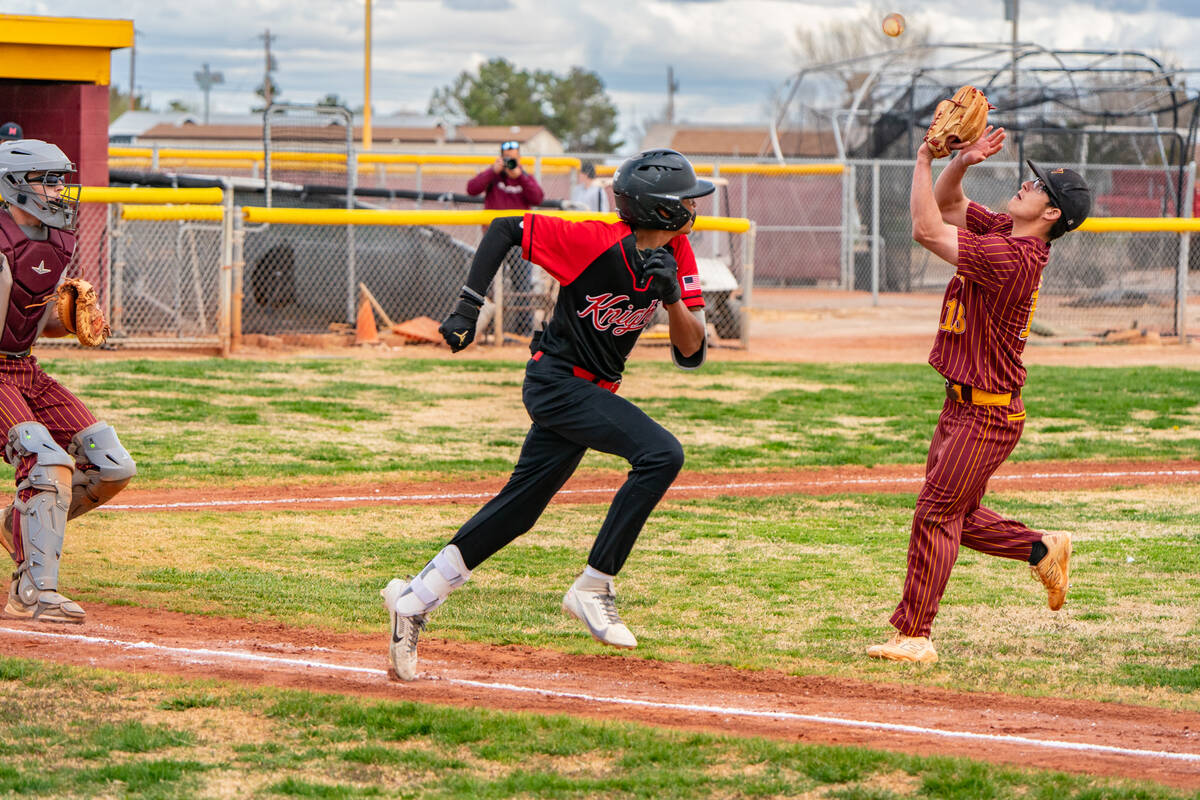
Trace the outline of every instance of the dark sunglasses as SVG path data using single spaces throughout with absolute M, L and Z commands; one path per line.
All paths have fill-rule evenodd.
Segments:
M 510 140 L 502 143 L 501 146 L 501 150 L 512 150 L 520 148 L 520 143 L 514 140 Z
M 38 176 L 26 176 L 27 181 L 40 184 L 49 187 L 59 187 L 65 184 L 65 179 L 63 175 L 54 173 L 49 173 Z

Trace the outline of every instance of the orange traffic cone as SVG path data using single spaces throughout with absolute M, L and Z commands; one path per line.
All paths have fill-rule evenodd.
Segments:
M 380 340 L 373 310 L 365 297 L 360 300 L 356 319 L 355 340 L 355 345 L 378 343 Z

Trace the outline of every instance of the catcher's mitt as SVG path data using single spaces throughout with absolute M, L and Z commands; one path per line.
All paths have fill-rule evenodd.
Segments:
M 56 300 L 57 312 L 61 322 L 68 332 L 75 334 L 80 343 L 86 346 L 97 346 L 103 344 L 111 332 L 99 304 L 96 290 L 87 280 L 73 278 L 68 278 L 60 285 Z
M 936 108 L 933 119 L 924 138 L 935 158 L 947 156 L 951 151 L 949 145 L 954 141 L 968 143 L 976 141 L 983 133 L 986 127 L 988 111 L 994 109 L 981 91 L 969 84 L 958 89 L 952 98 L 940 102 Z

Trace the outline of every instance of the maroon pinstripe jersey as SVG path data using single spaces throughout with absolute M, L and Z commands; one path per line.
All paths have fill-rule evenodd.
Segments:
M 971 201 L 967 210 L 967 228 L 958 230 L 958 261 L 956 275 L 950 280 L 944 295 L 939 328 L 928 362 L 942 375 L 954 382 L 996 393 L 1008 392 L 1024 385 L 1026 372 L 1021 361 L 1037 300 L 1043 269 L 1049 257 L 1049 245 L 1037 237 L 1012 237 L 1012 217 L 1007 214 L 996 214 Z
M 620 379 L 626 360 L 643 329 L 650 323 L 661 303 L 646 282 L 638 283 L 633 268 L 637 258 L 635 236 L 629 224 L 594 221 L 571 222 L 561 218 L 531 213 L 523 217 L 522 256 L 545 269 L 561 286 L 554 312 L 541 338 L 540 348 L 549 355 L 557 356 L 612 382 Z M 676 236 L 668 245 L 676 260 L 682 300 L 689 309 L 704 307 L 696 259 L 686 236 Z

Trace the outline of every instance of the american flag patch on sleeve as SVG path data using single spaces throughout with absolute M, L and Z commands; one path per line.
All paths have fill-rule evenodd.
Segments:
M 682 288 L 684 292 L 701 292 L 701 287 L 699 275 L 694 274 L 691 274 L 682 276 Z

